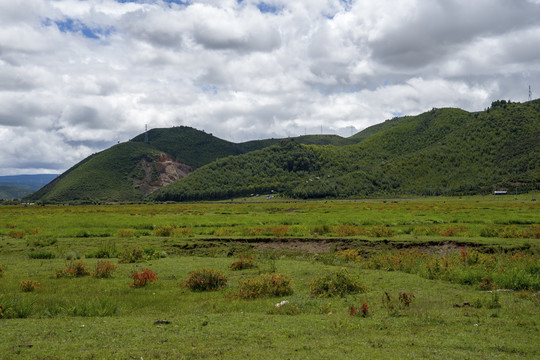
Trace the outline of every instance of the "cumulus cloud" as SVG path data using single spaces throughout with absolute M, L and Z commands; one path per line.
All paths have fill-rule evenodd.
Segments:
M 0 150 L 0 175 L 43 172 L 61 172 L 90 154 L 131 138 L 142 132 L 146 123 L 149 127 L 192 126 L 229 140 L 237 141 L 318 133 L 336 133 L 345 136 L 391 117 L 418 113 L 436 107 L 452 106 L 474 111 L 483 109 L 496 99 L 527 100 L 528 85 L 539 89 L 540 49 L 536 44 L 540 35 L 540 3 L 536 0 L 477 0 L 396 1 L 315 0 L 311 1 L 271 0 L 180 1 L 164 0 L 117 1 L 113 0 L 82 1 L 76 0 L 15 0 L 0 2 Z

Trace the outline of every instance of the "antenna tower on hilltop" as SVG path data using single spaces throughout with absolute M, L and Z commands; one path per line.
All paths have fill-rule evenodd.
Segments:
M 144 142 L 147 143 L 148 143 L 148 128 L 146 123 L 145 126 L 145 131 Z
M 531 87 L 529 84 L 529 89 L 528 100 L 531 101 L 532 99 L 532 92 Z

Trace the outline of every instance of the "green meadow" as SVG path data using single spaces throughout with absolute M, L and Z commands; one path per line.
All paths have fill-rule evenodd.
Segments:
M 260 198 L 241 199 L 233 202 L 75 206 L 0 206 L 0 359 L 269 359 L 373 358 L 518 359 L 540 358 L 540 203 L 531 195 L 520 195 L 441 198 L 332 201 L 294 201 Z M 227 283 L 208 291 L 216 279 L 198 276 L 202 269 L 211 270 Z

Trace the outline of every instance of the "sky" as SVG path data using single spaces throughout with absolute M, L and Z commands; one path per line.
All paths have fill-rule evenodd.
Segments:
M 528 101 L 530 84 L 533 99 L 540 95 L 540 0 L 250 0 L 134 0 L 0 0 L 0 175 L 61 173 L 91 154 L 128 140 L 148 129 L 186 125 L 234 142 L 322 133 L 347 136 L 396 116 L 415 115 L 436 107 L 457 107 L 470 111 L 484 110 L 495 100 Z

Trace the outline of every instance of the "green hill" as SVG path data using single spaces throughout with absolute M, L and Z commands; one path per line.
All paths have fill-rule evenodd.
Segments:
M 137 191 L 133 185 L 133 180 L 141 170 L 137 165 L 142 159 L 154 159 L 161 154 L 144 143 L 126 142 L 114 146 L 108 149 L 90 156 L 71 168 L 47 185 L 27 198 L 29 200 L 38 200 L 48 202 L 71 202 L 75 201 L 82 202 L 105 201 L 133 201 L 141 199 L 141 193 Z
M 54 203 L 65 202 L 79 202 L 84 203 L 126 201 L 139 201 L 154 191 L 186 175 L 195 169 L 222 158 L 242 154 L 269 146 L 280 141 L 279 139 L 260 140 L 237 144 L 220 139 L 204 132 L 188 127 L 183 126 L 167 129 L 152 129 L 146 134 L 139 135 L 127 143 L 121 143 L 85 159 L 36 192 L 24 199 L 30 201 L 41 201 Z M 308 144 L 345 144 L 351 141 L 334 135 L 300 136 L 299 141 Z
M 302 145 L 291 139 L 264 149 L 238 156 L 225 158 L 201 168 L 186 178 L 156 192 L 150 198 L 157 200 L 177 200 L 222 199 L 259 193 L 279 192 L 291 196 L 303 198 L 365 196 L 392 194 L 441 194 L 484 193 L 517 185 L 524 191 L 540 184 L 540 100 L 522 104 L 496 100 L 491 108 L 483 112 L 471 113 L 457 109 L 436 109 L 419 115 L 394 119 L 366 130 L 354 136 L 358 143 L 341 147 Z
M 0 185 L 0 200 L 8 200 L 19 199 L 25 196 L 29 195 L 34 191 L 23 188 L 11 186 Z
M 487 111 L 471 113 L 458 109 L 434 109 L 423 114 L 392 119 L 364 130 L 348 139 L 333 135 L 310 135 L 286 139 L 270 139 L 238 143 L 232 143 L 195 129 L 183 126 L 166 129 L 153 129 L 125 143 L 119 144 L 85 159 L 35 193 L 24 199 L 34 201 L 67 202 L 140 201 L 145 198 L 161 201 L 174 200 L 179 201 L 221 199 L 265 193 L 280 193 L 299 198 L 369 196 L 391 194 L 441 194 L 482 193 L 517 186 L 524 191 L 540 184 L 539 168 L 540 150 L 540 100 L 536 100 L 522 104 L 496 100 Z

